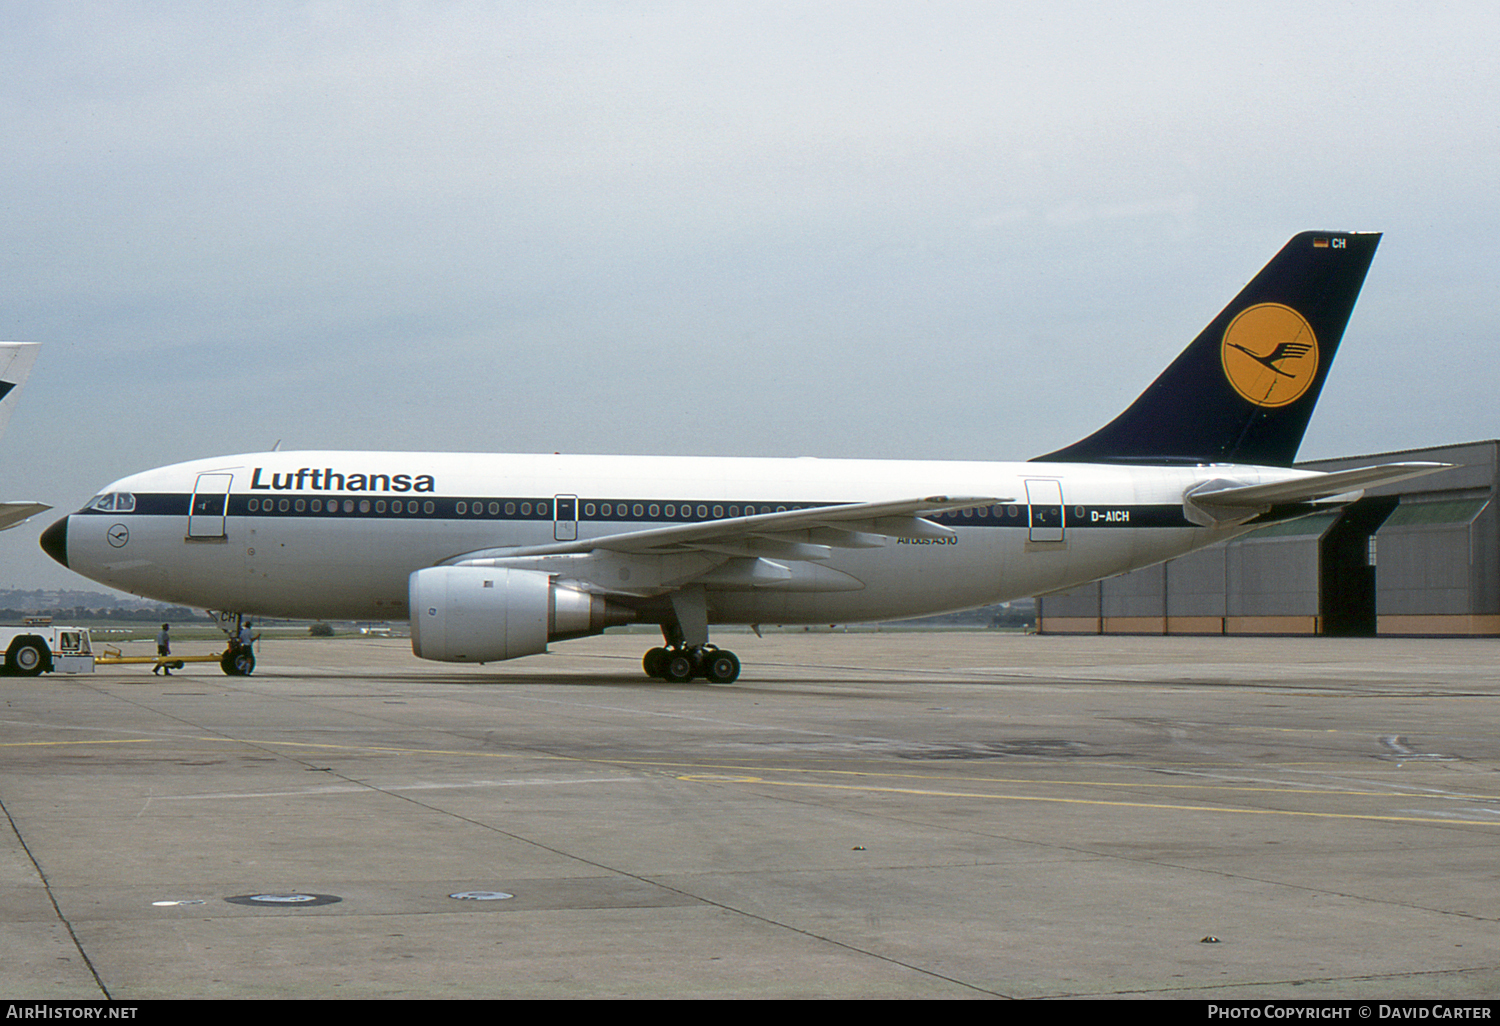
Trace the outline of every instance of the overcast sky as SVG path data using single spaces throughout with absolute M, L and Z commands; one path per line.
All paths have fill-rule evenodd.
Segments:
M 1386 232 L 1301 454 L 1309 459 L 1499 436 L 1494 320 L 1500 281 L 1500 31 L 1494 3 L 713 2 L 115 3 L 5 3 L 0 63 L 0 337 L 45 344 L 0 450 L 0 496 L 75 509 L 110 480 L 157 464 L 271 447 L 1023 459 L 1077 440 L 1121 410 L 1294 232 L 1308 228 Z M 0 537 L 0 588 L 92 585 L 51 565 L 34 544 L 49 515 Z

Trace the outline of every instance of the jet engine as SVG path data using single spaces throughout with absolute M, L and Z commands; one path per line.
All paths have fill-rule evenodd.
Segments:
M 632 622 L 635 612 L 593 594 L 560 585 L 550 573 L 499 567 L 440 566 L 417 571 L 408 578 L 413 654 L 429 660 L 485 663 L 545 652 L 549 642 L 601 633 L 606 627 Z

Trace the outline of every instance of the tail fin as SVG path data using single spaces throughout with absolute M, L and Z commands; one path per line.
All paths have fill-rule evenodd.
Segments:
M 36 357 L 37 348 L 36 344 L 0 342 L 0 433 L 2 435 L 16 403 L 16 392 L 29 374 Z M 30 502 L 0 502 L 0 531 L 16 526 L 37 513 L 52 508 L 47 505 Z
M 1380 238 L 1380 233 L 1303 232 L 1293 238 L 1134 403 L 1113 421 L 1087 438 L 1035 460 L 1066 462 L 1175 462 L 1184 460 L 1290 466 L 1294 459 Z

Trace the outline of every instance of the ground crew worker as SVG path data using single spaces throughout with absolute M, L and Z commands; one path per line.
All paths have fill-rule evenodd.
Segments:
M 169 624 L 163 622 L 161 630 L 158 634 L 156 640 L 158 655 L 158 660 L 153 669 L 153 676 L 163 671 L 167 676 L 171 676 L 170 668 L 163 663 L 161 658 L 170 655 L 170 645 Z

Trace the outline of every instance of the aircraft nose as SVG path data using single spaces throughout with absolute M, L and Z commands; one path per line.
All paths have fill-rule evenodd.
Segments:
M 63 566 L 68 568 L 67 549 L 67 528 L 69 517 L 64 517 L 43 531 L 39 539 L 41 547 L 52 558 Z

